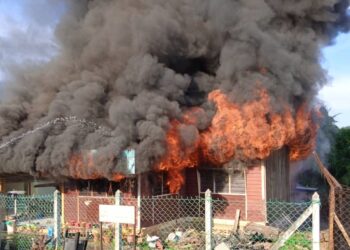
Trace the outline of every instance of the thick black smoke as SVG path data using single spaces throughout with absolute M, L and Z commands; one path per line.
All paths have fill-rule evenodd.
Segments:
M 180 118 L 183 111 L 193 106 L 202 106 L 206 112 L 197 124 L 199 130 L 206 128 L 213 113 L 213 107 L 206 102 L 207 93 L 219 87 L 237 102 L 254 98 L 257 85 L 266 88 L 272 97 L 273 106 L 278 108 L 280 100 L 288 100 L 292 107 L 312 100 L 321 86 L 325 84 L 327 76 L 319 63 L 321 56 L 320 49 L 331 42 L 338 32 L 347 31 L 349 25 L 347 13 L 348 1 L 344 0 L 185 0 L 174 1 L 154 0 L 96 0 L 92 1 L 71 1 L 70 10 L 57 27 L 56 34 L 60 48 L 58 55 L 46 65 L 26 67 L 14 70 L 14 81 L 10 83 L 11 89 L 6 92 L 7 99 L 0 104 L 0 137 L 4 141 L 58 117 L 73 116 L 95 122 L 112 130 L 111 136 L 74 123 L 58 124 L 29 135 L 10 146 L 0 150 L 0 173 L 28 172 L 32 174 L 43 173 L 55 176 L 70 176 L 67 165 L 72 153 L 98 149 L 99 171 L 103 176 L 110 177 L 112 173 L 118 171 L 117 159 L 103 161 L 105 155 L 118 155 L 126 148 L 136 148 L 138 172 L 148 170 L 165 152 L 165 135 L 171 118 Z M 196 128 L 183 129 L 187 139 L 195 138 Z

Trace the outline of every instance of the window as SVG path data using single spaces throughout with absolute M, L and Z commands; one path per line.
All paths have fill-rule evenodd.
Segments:
M 152 188 L 152 195 L 156 196 L 157 195 L 161 195 L 168 194 L 170 193 L 168 185 L 166 184 L 167 180 L 167 174 L 166 172 L 162 172 L 158 174 L 155 175 L 153 171 L 151 175 L 150 173 L 150 181 Z
M 205 192 L 208 188 L 214 192 L 213 193 L 236 194 L 245 194 L 245 183 L 244 172 L 238 171 L 227 171 L 219 169 L 212 169 L 208 170 L 200 170 L 200 180 L 201 192 Z
M 120 184 L 116 182 L 109 181 L 105 179 L 99 179 L 97 180 L 76 180 L 75 182 L 76 188 L 79 192 L 79 196 L 95 196 L 114 195 L 116 191 L 116 190 L 120 189 Z

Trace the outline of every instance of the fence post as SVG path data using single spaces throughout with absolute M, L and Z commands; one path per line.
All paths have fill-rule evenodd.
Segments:
M 211 250 L 212 248 L 212 198 L 211 191 L 208 189 L 205 193 L 205 221 L 206 245 L 206 250 Z
M 15 195 L 14 198 L 14 216 L 17 217 L 17 195 Z
M 314 250 L 320 250 L 320 200 L 319 196 L 317 192 L 315 192 L 312 197 L 312 243 L 313 241 L 312 248 Z
M 138 174 L 137 177 L 137 232 L 139 233 L 141 229 L 141 174 Z
M 61 211 L 60 210 L 60 193 L 57 189 L 54 193 L 54 230 L 54 237 L 56 240 L 56 250 L 60 242 L 60 232 L 61 234 L 60 215 Z
M 116 223 L 115 226 L 115 250 L 121 250 L 122 248 L 122 228 L 120 223 Z M 122 199 L 121 195 L 121 191 L 119 190 L 117 190 L 115 194 L 115 205 L 121 205 L 121 199 Z

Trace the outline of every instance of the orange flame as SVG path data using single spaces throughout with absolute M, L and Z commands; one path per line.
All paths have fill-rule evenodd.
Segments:
M 85 154 L 80 154 L 76 153 L 71 156 L 68 163 L 68 168 L 67 168 L 69 173 L 68 176 L 70 176 L 74 178 L 75 179 L 83 179 L 88 180 L 106 178 L 106 175 L 100 172 L 98 167 L 95 163 L 93 156 L 91 153 Z M 113 180 L 114 181 L 119 181 L 126 177 L 121 174 L 117 173 L 113 173 L 109 179 Z
M 168 183 L 171 192 L 178 192 L 184 181 L 182 174 L 184 168 L 198 166 L 201 161 L 210 162 L 216 165 L 221 165 L 228 162 L 234 158 L 242 160 L 262 160 L 269 156 L 272 151 L 279 149 L 285 145 L 288 145 L 290 149 L 290 160 L 298 160 L 307 157 L 311 152 L 315 145 L 315 140 L 317 129 L 311 118 L 311 113 L 303 106 L 297 110 L 295 118 L 291 110 L 286 104 L 282 114 L 273 111 L 267 91 L 261 90 L 259 100 L 250 101 L 240 105 L 231 102 L 225 94 L 217 89 L 209 94 L 208 99 L 212 101 L 216 104 L 217 110 L 208 129 L 200 134 L 192 147 L 184 147 L 179 132 L 179 128 L 182 124 L 176 120 L 172 121 L 166 137 L 167 147 L 167 152 L 156 166 L 156 170 L 164 170 L 169 172 Z M 198 116 L 201 112 L 199 108 L 195 108 L 184 114 L 184 124 L 195 124 Z
M 171 124 L 166 137 L 167 147 L 167 152 L 156 167 L 156 170 L 163 171 L 167 171 L 169 176 L 167 184 L 169 185 L 170 192 L 174 193 L 178 191 L 181 187 L 184 182 L 184 179 L 182 174 L 182 170 L 187 167 L 193 167 L 198 165 L 198 155 L 199 137 L 196 141 L 194 145 L 188 146 L 183 145 L 180 135 L 179 131 L 181 124 L 178 120 L 172 120 Z

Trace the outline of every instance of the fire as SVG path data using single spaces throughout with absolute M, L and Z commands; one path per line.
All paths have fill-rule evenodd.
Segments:
M 173 120 L 166 136 L 167 148 L 167 153 L 161 160 L 156 167 L 156 170 L 163 171 L 167 171 L 169 176 L 167 183 L 171 192 L 174 193 L 178 191 L 184 182 L 184 179 L 182 174 L 182 170 L 187 167 L 193 167 L 198 165 L 199 156 L 198 153 L 199 139 L 195 140 L 195 144 L 190 146 L 183 145 L 180 135 L 179 130 L 182 124 L 177 120 Z
M 76 153 L 71 156 L 68 163 L 68 168 L 67 168 L 69 172 L 68 176 L 70 176 L 76 179 L 83 179 L 88 180 L 106 178 L 104 174 L 99 171 L 99 167 L 97 165 L 94 160 L 93 156 L 94 155 L 90 152 L 86 154 L 80 153 L 81 154 Z M 119 181 L 126 177 L 121 174 L 117 173 L 113 173 L 110 179 L 114 181 Z
M 290 153 L 289 156 L 291 160 L 296 160 L 303 159 L 310 155 L 310 152 L 315 148 L 316 140 L 315 140 L 318 127 L 312 120 L 312 114 L 306 110 L 306 106 L 302 106 L 298 111 L 296 115 L 295 134 L 294 138 L 290 141 L 288 145 L 290 149 Z M 317 109 L 315 114 L 320 115 Z
M 312 113 L 308 110 L 306 105 L 302 105 L 295 114 L 286 103 L 282 112 L 275 111 L 271 106 L 270 98 L 266 90 L 261 90 L 257 99 L 239 105 L 229 100 L 228 96 L 219 90 L 215 90 L 209 94 L 208 99 L 216 105 L 216 112 L 208 128 L 203 131 L 199 132 L 195 126 L 204 113 L 202 108 L 193 108 L 184 113 L 182 120 L 172 120 L 166 135 L 166 154 L 156 163 L 155 171 L 165 171 L 169 174 L 167 183 L 171 192 L 175 193 L 179 191 L 184 182 L 183 169 L 197 166 L 202 162 L 208 162 L 219 167 L 235 158 L 243 161 L 260 160 L 267 158 L 271 152 L 287 145 L 290 150 L 290 160 L 297 160 L 306 158 L 314 148 L 317 128 L 312 119 Z M 70 176 L 81 179 L 96 179 L 106 177 L 99 169 L 91 153 L 84 157 L 80 154 L 76 154 L 71 157 L 68 168 Z M 125 176 L 114 172 L 109 179 L 120 181 Z M 186 138 L 189 134 L 192 138 Z
M 202 111 L 198 108 L 193 109 L 184 114 L 183 123 L 181 123 L 177 120 L 172 121 L 166 137 L 167 147 L 167 152 L 159 162 L 155 169 L 168 171 L 169 175 L 168 184 L 171 192 L 178 192 L 184 181 L 182 174 L 183 170 L 188 167 L 198 166 L 200 161 L 209 162 L 219 166 L 232 160 L 233 158 L 243 160 L 261 160 L 267 158 L 271 152 L 284 146 L 288 145 L 290 149 L 290 160 L 299 160 L 308 156 L 314 147 L 317 127 L 313 122 L 311 118 L 311 114 L 305 106 L 300 107 L 294 115 L 291 109 L 286 104 L 282 113 L 273 111 L 267 91 L 263 90 L 259 92 L 259 98 L 241 105 L 231 102 L 227 96 L 219 90 L 215 90 L 209 94 L 208 99 L 216 104 L 217 110 L 208 129 L 202 132 L 192 147 L 183 147 L 182 139 L 179 134 L 179 127 L 183 124 L 195 124 L 198 116 Z

